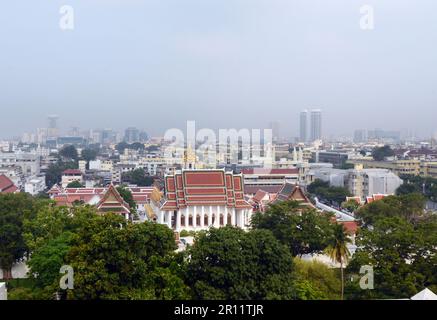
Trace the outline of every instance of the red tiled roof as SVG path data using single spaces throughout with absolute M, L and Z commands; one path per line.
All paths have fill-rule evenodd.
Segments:
M 58 187 L 53 190 L 57 192 L 48 192 L 54 195 L 54 199 L 58 205 L 72 205 L 74 201 L 82 201 L 88 203 L 96 196 L 102 198 L 106 192 L 107 192 L 108 188 L 87 188 L 83 187 L 77 188 L 68 188 L 62 189 Z M 130 188 L 126 188 L 131 191 L 134 201 L 138 204 L 143 204 L 149 202 L 152 194 L 156 187 L 136 187 Z
M 174 210 L 188 206 L 201 205 L 225 205 L 229 207 L 244 208 L 251 208 L 250 204 L 244 200 L 243 191 L 243 181 L 241 175 L 234 175 L 233 173 L 222 170 L 184 170 L 165 177 L 166 200 L 161 208 L 163 210 Z
M 300 169 L 296 168 L 280 168 L 276 169 L 258 168 L 247 168 L 240 171 L 244 174 L 264 174 L 281 175 L 298 174 Z
M 64 176 L 65 174 L 74 175 L 82 175 L 82 172 L 80 170 L 76 169 L 68 169 L 64 171 L 63 172 Z
M 17 191 L 18 189 L 14 184 L 6 175 L 2 174 L 1 176 L 0 174 L 0 193 L 13 193 Z
M 271 193 L 278 193 L 281 189 L 283 185 L 282 184 L 280 185 L 262 185 L 258 186 L 252 185 L 245 185 L 244 191 L 245 189 L 245 194 L 257 194 L 255 193 L 259 190 L 262 190 Z
M 348 201 L 352 200 L 358 203 L 359 204 L 361 204 L 361 198 L 357 196 L 352 196 L 354 197 L 346 197 L 346 201 Z
M 268 194 L 266 191 L 259 189 L 261 190 L 258 190 L 253 198 L 254 201 L 259 203 L 260 202 L 261 202 L 264 197 Z
M 380 200 L 388 196 L 389 195 L 383 194 L 373 194 L 375 195 L 366 197 L 366 203 L 368 204 L 373 202 L 376 201 Z
M 337 223 L 341 223 L 343 225 L 346 232 L 347 233 L 353 235 L 351 234 L 356 234 L 356 233 L 358 229 L 358 225 L 356 221 L 344 221 L 340 222 Z
M 279 203 L 277 202 L 292 200 L 297 201 L 302 204 L 307 205 L 311 207 L 315 207 L 314 206 L 299 185 L 288 183 L 284 183 L 284 184 L 281 189 L 278 193 L 274 203 Z
M 127 202 L 123 199 L 119 193 L 112 184 L 111 184 L 107 191 L 97 205 L 98 211 L 103 213 L 106 212 L 113 212 L 123 214 L 130 213 L 130 208 Z

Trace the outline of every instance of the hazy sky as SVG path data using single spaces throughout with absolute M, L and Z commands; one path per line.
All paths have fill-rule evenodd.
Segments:
M 184 126 L 186 120 L 196 120 L 198 127 L 223 128 L 265 128 L 272 119 L 280 121 L 282 135 L 298 136 L 298 113 L 302 109 L 315 107 L 323 110 L 323 130 L 325 135 L 350 133 L 356 128 L 414 129 L 423 136 L 437 131 L 437 2 L 433 0 L 61 0 L 14 0 L 1 2 L 0 10 L 0 137 L 7 137 L 46 126 L 46 115 L 55 113 L 61 116 L 59 124 L 64 127 L 109 127 L 121 129 L 127 126 L 136 126 L 158 136 L 167 128 Z M 74 7 L 75 28 L 71 31 L 62 31 L 59 26 L 60 8 L 64 3 Z M 367 4 L 374 7 L 374 31 L 360 29 L 360 7 Z

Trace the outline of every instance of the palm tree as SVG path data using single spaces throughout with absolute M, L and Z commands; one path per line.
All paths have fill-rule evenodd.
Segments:
M 341 299 L 344 300 L 344 273 L 343 268 L 345 262 L 346 264 L 350 256 L 350 253 L 346 245 L 351 242 L 351 240 L 345 230 L 343 224 L 335 224 L 333 232 L 333 236 L 328 246 L 325 251 L 334 263 L 340 263 L 341 275 Z

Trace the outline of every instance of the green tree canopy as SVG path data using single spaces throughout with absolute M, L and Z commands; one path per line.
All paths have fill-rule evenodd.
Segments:
M 64 158 L 70 160 L 77 161 L 78 159 L 78 153 L 76 148 L 72 145 L 66 145 L 59 151 L 59 155 Z
M 32 217 L 34 213 L 42 203 L 47 203 L 47 200 L 37 200 L 26 193 L 22 193 L 4 194 L 0 193 L 0 267 L 5 270 L 5 278 L 8 279 L 11 275 L 11 269 L 13 264 L 22 258 L 28 250 L 23 235 L 23 223 L 24 219 Z
M 76 181 L 78 180 L 70 182 L 67 186 L 67 188 L 81 188 L 85 186 L 79 182 L 80 181 Z
M 98 154 L 98 151 L 94 149 L 86 148 L 88 149 L 83 149 L 81 153 L 81 156 L 84 160 L 88 162 L 92 160 L 95 160 Z
M 75 269 L 75 289 L 69 292 L 69 298 L 78 299 L 183 299 L 188 297 L 189 290 L 174 271 L 178 268 L 171 258 L 176 248 L 173 232 L 167 226 L 149 222 L 135 224 L 126 221 L 123 217 L 111 214 L 97 216 L 87 221 L 82 221 L 73 240 L 73 244 L 67 256 L 67 262 Z
M 123 186 L 117 186 L 117 190 L 125 201 L 128 203 L 131 209 L 132 210 L 136 211 L 137 205 L 134 199 L 133 198 L 131 191 L 127 189 Z M 132 211 L 131 213 L 133 213 Z
M 425 198 L 420 194 L 415 193 L 411 194 L 407 194 L 399 196 L 389 196 L 377 201 L 372 202 L 362 207 L 356 212 L 356 216 L 362 220 L 365 225 L 372 225 L 377 220 L 384 217 L 390 217 L 397 216 L 402 217 L 410 221 L 415 220 L 424 214 Z
M 424 197 L 418 193 L 399 196 L 391 196 L 364 206 L 357 213 L 364 223 L 357 236 L 356 242 L 358 247 L 347 269 L 350 274 L 355 275 L 359 272 L 361 266 L 366 265 L 372 266 L 374 270 L 374 290 L 359 290 L 357 282 L 348 284 L 347 293 L 350 298 L 376 298 L 380 299 L 393 298 L 408 298 L 428 286 L 432 291 L 437 289 L 437 232 L 437 215 L 424 211 Z
M 340 299 L 341 283 L 334 270 L 330 268 L 325 264 L 317 261 L 306 261 L 299 258 L 294 258 L 294 265 L 295 267 L 294 271 L 295 275 L 294 285 L 298 300 L 335 300 Z
M 138 186 L 149 186 L 153 185 L 154 179 L 151 177 L 146 175 L 144 169 L 140 168 L 124 173 L 122 177 L 123 182 L 128 182 L 132 184 L 134 184 Z
M 265 229 L 270 230 L 277 239 L 282 243 L 288 246 L 293 256 L 314 253 L 321 253 L 327 246 L 329 240 L 333 232 L 333 225 L 330 220 L 331 214 L 317 212 L 316 210 L 307 208 L 300 206 L 298 202 L 292 201 L 285 201 L 280 203 L 272 205 L 265 213 L 255 213 L 252 217 L 252 227 L 255 229 Z
M 67 169 L 75 169 L 79 168 L 77 162 L 67 162 L 59 161 L 57 162 L 52 164 L 48 167 L 45 178 L 47 187 L 51 188 L 54 184 L 57 184 L 61 182 L 62 173 Z
M 390 146 L 386 145 L 382 146 L 384 147 L 377 147 L 372 150 L 372 157 L 377 161 L 383 161 L 385 157 L 389 157 L 394 155 L 394 151 L 392 150 Z
M 317 179 L 308 186 L 307 190 L 309 193 L 314 195 L 321 199 L 321 200 L 336 204 L 340 204 L 345 201 L 346 197 L 351 196 L 350 192 L 346 188 L 342 187 L 332 187 L 328 185 L 330 183 Z
M 292 278 L 293 263 L 292 258 L 286 247 L 278 242 L 269 230 L 255 230 L 247 232 L 230 226 L 217 229 L 213 228 L 198 235 L 193 246 L 188 249 L 189 262 L 188 262 L 186 278 L 194 293 L 195 298 L 202 299 L 290 299 L 294 297 Z

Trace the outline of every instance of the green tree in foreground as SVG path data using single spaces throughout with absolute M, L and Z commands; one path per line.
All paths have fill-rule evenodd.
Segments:
M 5 194 L 0 194 L 0 266 L 4 271 L 4 278 L 7 279 L 11 278 L 11 271 L 12 265 L 24 257 L 28 250 L 23 235 L 23 223 L 24 219 L 32 216 L 35 210 L 37 210 L 39 203 L 45 203 L 46 200 L 37 201 L 27 193 Z
M 341 291 L 341 283 L 335 271 L 323 263 L 315 261 L 305 261 L 299 258 L 294 258 L 294 271 L 295 275 L 294 286 L 296 291 L 297 299 L 302 300 L 335 300 L 340 299 Z
M 340 263 L 341 279 L 341 299 L 344 300 L 344 266 L 349 261 L 350 253 L 346 245 L 351 242 L 351 241 L 342 224 L 336 224 L 334 228 L 334 233 L 327 248 L 326 247 L 325 251 L 334 263 Z
M 194 297 L 198 299 L 291 299 L 295 297 L 292 280 L 293 260 L 285 245 L 279 243 L 268 230 L 253 230 L 248 232 L 229 226 L 218 229 L 213 228 L 198 235 L 194 245 L 187 250 L 189 258 L 186 275 L 187 281 L 194 293 Z
M 388 197 L 365 206 L 360 209 L 357 213 L 364 223 L 356 239 L 358 247 L 346 271 L 353 276 L 358 274 L 361 266 L 366 265 L 372 266 L 374 270 L 374 290 L 361 290 L 357 288 L 357 283 L 350 283 L 347 289 L 348 296 L 353 299 L 389 299 L 408 298 L 427 287 L 433 290 L 437 289 L 437 232 L 437 215 L 424 211 L 424 197 L 418 193 L 405 195 Z
M 184 299 L 189 297 L 189 290 L 184 284 L 182 279 L 177 275 L 178 265 L 173 258 L 176 247 L 173 232 L 166 226 L 148 222 L 136 224 L 128 222 L 121 216 L 110 214 L 102 216 L 96 216 L 80 225 L 73 240 L 73 244 L 67 256 L 67 261 L 75 270 L 75 289 L 68 292 L 68 298 L 73 299 Z
M 271 231 L 276 238 L 283 244 L 287 245 L 293 256 L 300 256 L 305 254 L 320 253 L 326 248 L 333 231 L 333 225 L 330 220 L 330 214 L 317 212 L 316 210 L 300 206 L 298 202 L 292 201 L 285 201 L 271 206 L 265 213 L 257 213 L 252 216 L 252 227 L 255 229 L 266 229 Z

